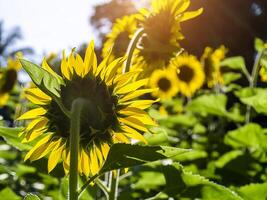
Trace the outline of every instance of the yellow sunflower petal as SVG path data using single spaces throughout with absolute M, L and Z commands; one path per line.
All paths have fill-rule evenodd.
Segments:
M 119 120 L 120 122 L 136 129 L 146 132 L 147 130 L 147 129 L 143 123 L 137 119 L 132 117 L 128 117 L 126 118 L 119 118 Z
M 43 128 L 45 129 L 34 130 L 28 133 L 26 133 L 26 135 L 22 141 L 21 142 L 23 143 L 30 142 L 38 137 L 44 133 L 47 129 Z
M 110 149 L 109 145 L 105 143 L 101 143 L 101 151 L 103 155 L 104 159 L 106 159 L 108 155 Z
M 152 104 L 159 101 L 159 99 L 155 100 L 137 100 L 129 102 L 124 103 L 124 104 L 128 103 L 126 104 L 129 105 L 131 107 L 137 107 L 143 110 L 150 107 Z
M 54 150 L 50 153 L 50 155 L 48 159 L 48 173 L 50 173 L 56 166 L 60 158 L 61 158 L 62 152 L 65 147 L 65 145 L 61 145 L 58 149 Z
M 131 100 L 142 95 L 156 91 L 158 89 L 140 89 L 142 90 L 137 90 L 130 93 L 126 95 L 120 99 L 119 100 L 119 104 L 120 102 L 124 102 L 130 100 Z
M 121 128 L 124 132 L 125 130 L 125 135 L 126 135 L 130 138 L 131 138 L 144 142 L 146 145 L 147 143 L 147 141 L 144 137 L 144 136 L 134 129 L 129 127 L 130 126 L 122 126 Z
M 115 137 L 116 138 L 118 142 L 126 143 L 130 143 L 129 139 L 126 137 L 128 136 L 126 136 L 122 133 L 114 133 L 113 137 Z
M 93 146 L 90 150 L 90 170 L 93 175 L 97 174 L 99 169 L 99 165 L 96 153 L 94 148 Z
M 195 11 L 187 12 L 183 13 L 180 19 L 180 22 L 182 22 L 196 17 L 202 13 L 203 12 L 203 8 L 201 8 Z
M 77 75 L 81 77 L 84 77 L 85 73 L 84 75 L 84 64 L 82 59 L 80 55 L 78 53 L 76 56 L 76 61 L 74 63 L 74 69 Z
M 104 160 L 103 161 L 103 156 L 101 152 L 101 150 L 96 144 L 95 149 L 99 162 L 99 165 L 102 166 L 102 164 Z
M 24 161 L 29 159 L 31 156 L 35 151 L 35 150 L 45 144 L 47 145 L 46 143 L 51 139 L 51 135 L 48 135 L 46 136 L 39 141 L 37 143 L 26 155 L 24 159 Z
M 33 119 L 46 114 L 47 111 L 43 108 L 36 108 L 34 109 L 33 109 L 23 114 L 18 118 L 16 119 L 19 120 L 24 120 Z
M 90 168 L 89 157 L 87 153 L 86 153 L 84 149 L 83 150 L 82 148 L 81 153 L 82 167 L 81 165 L 83 173 L 88 177 L 90 174 Z
M 61 72 L 64 77 L 69 80 L 71 79 L 72 74 L 68 65 L 66 58 L 65 51 L 63 51 L 62 55 L 63 53 L 63 56 L 61 62 Z
M 91 69 L 94 74 L 95 74 L 95 73 L 97 69 L 97 63 L 96 56 L 94 50 L 94 43 L 95 42 L 91 41 L 88 46 L 86 50 L 84 61 L 85 69 L 84 73 L 87 74 Z
M 127 108 L 123 108 L 123 109 L 118 111 L 119 114 L 131 116 L 132 115 L 144 115 L 148 114 L 144 111 L 138 108 L 132 107 L 125 107 Z
M 123 94 L 131 92 L 136 90 L 141 87 L 145 85 L 147 85 L 149 79 L 143 79 L 138 81 L 137 81 L 126 85 L 122 87 L 115 92 L 118 94 Z

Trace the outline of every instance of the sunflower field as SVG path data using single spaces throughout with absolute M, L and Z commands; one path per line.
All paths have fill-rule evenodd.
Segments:
M 202 200 L 267 200 L 267 43 L 251 31 L 254 47 L 239 55 L 225 44 L 214 45 L 206 43 L 203 47 L 196 42 L 201 40 L 201 31 L 208 30 L 210 21 L 205 21 L 207 26 L 191 28 L 189 32 L 196 30 L 198 36 L 192 38 L 183 31 L 183 27 L 204 15 L 207 10 L 200 3 L 192 7 L 191 0 L 147 0 L 132 10 L 118 13 L 129 1 L 112 0 L 110 4 L 114 9 L 107 7 L 96 7 L 102 16 L 97 19 L 97 11 L 91 19 L 99 22 L 95 24 L 102 42 L 91 40 L 81 47 L 64 50 L 60 53 L 49 53 L 37 62 L 28 57 L 32 49 L 27 48 L 8 53 L 4 51 L 9 38 L 5 39 L 0 35 L 0 200 L 95 200 L 129 200 L 133 199 L 154 200 L 161 199 Z M 101 32 L 101 23 L 106 19 L 103 13 L 112 18 L 109 31 Z M 22 72 L 31 80 L 23 84 L 19 78 Z M 193 48 L 183 41 L 193 41 Z M 240 41 L 237 46 L 246 45 Z M 227 36 L 236 37 L 234 33 Z M 211 40 L 216 40 L 216 35 Z

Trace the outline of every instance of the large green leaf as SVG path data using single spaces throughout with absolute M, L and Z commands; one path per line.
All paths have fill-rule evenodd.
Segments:
M 21 143 L 21 140 L 18 135 L 23 129 L 22 127 L 15 128 L 11 128 L 3 127 L 0 126 L 0 136 L 1 136 L 5 139 L 7 143 L 14 147 L 18 148 L 20 150 L 28 150 L 32 148 L 32 146 L 28 144 L 25 144 Z
M 230 112 L 226 110 L 227 97 L 223 94 L 205 94 L 194 99 L 190 102 L 188 104 L 186 107 L 187 111 L 190 111 L 199 113 L 205 116 L 208 114 L 213 115 L 225 117 L 235 121 L 242 121 L 244 120 L 243 116 L 241 116 L 239 112 L 233 111 L 235 112 Z
M 235 130 L 229 131 L 226 135 L 224 139 L 225 144 L 227 144 L 233 147 L 234 148 L 249 148 L 249 147 L 254 149 L 261 149 L 261 148 L 267 151 L 267 140 L 266 129 L 261 129 L 263 128 L 259 125 L 255 123 L 250 123 L 246 125 Z
M 0 191 L 0 199 L 7 200 L 21 200 L 22 198 L 18 196 L 15 192 L 13 192 L 11 188 L 7 187 L 3 189 Z
M 205 178 L 201 176 L 192 174 L 191 172 L 187 172 L 183 169 L 181 165 L 177 163 L 173 163 L 172 165 L 163 166 L 163 171 L 166 181 L 166 186 L 164 191 L 168 196 L 180 199 L 185 198 L 192 199 L 215 200 L 242 200 L 237 194 L 225 187 L 212 182 Z
M 237 191 L 241 197 L 243 197 L 244 200 L 266 200 L 267 198 L 267 183 L 263 183 L 261 184 L 253 184 L 247 185 L 242 187 Z
M 241 102 L 252 107 L 259 113 L 267 114 L 267 100 L 266 102 L 267 96 L 267 89 L 259 88 L 244 88 L 239 91 L 235 93 L 240 99 Z
M 22 66 L 26 71 L 29 75 L 32 80 L 37 86 L 39 88 L 44 92 L 47 94 L 57 97 L 60 97 L 59 91 L 60 89 L 60 85 L 63 84 L 63 81 L 55 77 L 50 73 L 44 69 L 37 65 L 29 61 L 22 59 L 20 59 Z
M 107 159 L 99 174 L 116 169 L 126 168 L 134 166 L 143 164 L 149 162 L 166 159 L 175 156 L 189 152 L 190 152 L 190 150 L 171 147 L 163 146 L 142 146 L 138 145 L 122 144 L 114 144 L 111 148 L 108 155 Z
M 244 58 L 240 56 L 235 56 L 237 57 L 230 57 L 223 60 L 220 64 L 221 66 L 230 68 L 234 70 L 239 70 L 243 72 L 246 76 L 249 76 L 249 74 L 247 70 Z

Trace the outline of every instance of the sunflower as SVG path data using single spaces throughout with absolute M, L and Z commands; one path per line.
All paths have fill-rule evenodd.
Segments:
M 116 58 L 118 58 L 124 56 L 127 50 L 127 48 L 132 36 L 136 30 L 137 28 L 137 24 L 136 15 L 128 15 L 130 16 L 125 16 L 121 18 L 117 19 L 113 26 L 111 31 L 107 36 L 106 40 L 103 46 L 102 55 L 103 59 L 104 58 L 109 55 L 111 48 L 112 50 L 110 57 L 110 61 L 112 61 Z
M 83 98 L 90 102 L 90 109 L 84 109 L 82 112 L 80 137 L 79 164 L 79 173 L 87 176 L 91 176 L 97 173 L 106 159 L 111 145 L 115 143 L 130 143 L 132 139 L 136 139 L 145 143 L 147 142 L 140 132 L 144 132 L 148 131 L 146 125 L 155 125 L 155 123 L 144 110 L 150 106 L 155 101 L 149 100 L 138 100 L 137 97 L 147 93 L 153 92 L 153 89 L 140 89 L 149 82 L 146 78 L 135 82 L 131 77 L 135 74 L 140 72 L 130 72 L 119 75 L 115 75 L 117 69 L 124 59 L 120 58 L 107 65 L 108 58 L 105 58 L 98 67 L 93 43 L 92 41 L 87 48 L 84 60 L 78 55 L 72 52 L 67 60 L 63 52 L 63 58 L 61 62 L 61 70 L 62 76 L 57 75 L 50 67 L 45 60 L 41 66 L 62 83 L 59 91 L 61 101 L 66 108 L 70 110 L 73 101 L 78 98 Z M 31 88 L 25 90 L 26 98 L 38 107 L 23 114 L 18 120 L 32 120 L 24 130 L 20 134 L 23 138 L 23 142 L 28 142 L 37 139 L 36 145 L 26 154 L 25 159 L 33 161 L 48 155 L 48 173 L 53 169 L 62 158 L 65 173 L 68 173 L 70 162 L 70 131 L 70 120 L 61 110 L 56 102 L 47 94 L 42 91 L 38 88 Z
M 14 59 L 10 57 L 7 61 L 7 68 L 3 69 L 4 70 L 0 72 L 0 107 L 5 106 L 9 98 L 10 94 L 10 93 L 14 87 L 17 81 L 17 73 L 21 67 L 21 65 L 17 58 Z M 17 52 L 16 57 L 22 57 L 22 54 Z
M 144 69 L 144 76 L 148 76 L 152 73 L 154 69 L 161 69 L 168 65 L 171 58 L 176 55 L 181 51 L 179 40 L 185 39 L 181 32 L 180 23 L 195 17 L 201 14 L 203 10 L 202 8 L 195 11 L 189 12 L 185 12 L 190 4 L 190 0 L 154 0 L 152 3 L 152 10 L 150 11 L 145 9 L 141 10 L 138 16 L 141 26 L 144 30 L 144 34 L 139 43 L 139 47 L 136 51 L 135 67 Z
M 227 50 L 223 45 L 218 48 L 214 50 L 210 47 L 206 47 L 204 51 L 204 53 L 201 58 L 201 62 L 204 68 L 204 72 L 205 72 L 207 86 L 211 88 L 219 84 L 221 85 L 224 83 L 223 78 L 220 67 L 220 62 L 224 59 L 227 52 Z
M 205 76 L 201 64 L 195 56 L 191 55 L 184 54 L 184 55 L 177 56 L 177 57 L 171 60 L 170 67 L 173 67 L 176 71 L 176 76 L 178 81 L 179 91 L 184 95 L 188 97 L 191 97 L 196 91 L 197 90 L 201 88 L 204 82 L 205 78 Z
M 267 82 L 267 72 L 266 68 L 262 66 L 260 69 L 259 74 L 261 78 L 262 83 L 263 82 Z
M 165 99 L 170 98 L 176 95 L 178 91 L 178 84 L 177 79 L 175 74 L 175 70 L 172 68 L 167 68 L 163 70 L 155 70 L 152 74 L 149 81 L 149 86 L 152 88 L 159 88 L 151 94 L 155 97 L 160 97 L 161 99 Z

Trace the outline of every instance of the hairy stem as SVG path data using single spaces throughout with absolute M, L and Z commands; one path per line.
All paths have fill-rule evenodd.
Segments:
M 84 106 L 87 102 L 83 99 L 82 98 L 78 98 L 73 101 L 71 110 L 71 114 L 70 135 L 70 161 L 69 190 L 69 200 L 78 200 L 78 195 L 79 195 L 77 190 L 78 188 L 78 164 L 79 148 L 79 144 L 80 124 L 80 120 L 81 112 Z

